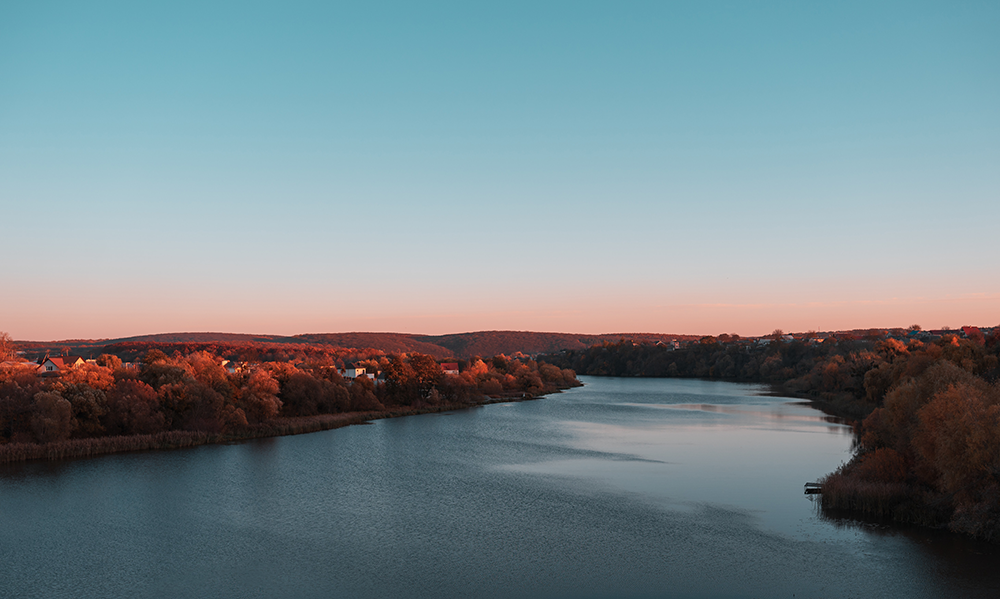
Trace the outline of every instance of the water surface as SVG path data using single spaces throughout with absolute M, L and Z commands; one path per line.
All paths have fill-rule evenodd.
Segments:
M 850 429 L 790 399 L 763 396 L 759 387 L 705 381 L 582 377 L 587 386 L 534 401 L 395 419 L 314 434 L 159 453 L 141 453 L 59 463 L 39 463 L 0 467 L 0 597 L 689 597 L 1000 597 L 1000 552 L 953 536 L 835 522 L 822 518 L 801 486 L 832 470 L 850 456 Z

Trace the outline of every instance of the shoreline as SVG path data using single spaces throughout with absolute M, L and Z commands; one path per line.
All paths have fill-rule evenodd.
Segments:
M 47 444 L 27 443 L 11 443 L 0 445 L 0 465 L 44 461 L 75 460 L 114 454 L 148 451 L 164 451 L 210 445 L 234 444 L 250 440 L 313 433 L 367 423 L 375 420 L 459 410 L 500 403 L 511 403 L 534 400 L 574 387 L 554 388 L 538 395 L 521 394 L 491 397 L 472 403 L 463 403 L 402 407 L 382 411 L 350 412 L 294 417 L 283 417 L 227 433 L 212 433 L 201 431 L 167 431 L 153 434 L 72 439 Z

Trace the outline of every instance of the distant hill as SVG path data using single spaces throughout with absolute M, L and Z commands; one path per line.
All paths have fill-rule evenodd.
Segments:
M 294 337 L 270 335 L 241 334 L 210 332 L 200 333 L 167 333 L 137 336 L 110 340 L 106 343 L 144 342 L 163 343 L 242 343 L 246 342 L 263 343 L 303 343 L 301 339 Z
M 372 349 L 390 353 L 416 352 L 431 355 L 437 358 L 468 358 L 474 356 L 488 357 L 499 354 L 513 354 L 519 352 L 530 354 L 557 352 L 566 349 L 583 349 L 605 341 L 615 342 L 621 339 L 647 341 L 695 339 L 699 336 L 646 333 L 620 333 L 596 335 L 519 331 L 482 331 L 435 336 L 400 333 L 373 333 L 365 332 L 304 334 L 292 336 L 203 332 L 199 333 L 168 333 L 99 340 L 70 340 L 47 342 L 19 342 L 20 347 L 31 354 L 50 353 L 54 355 L 67 352 L 87 356 L 96 356 L 106 347 L 162 345 L 164 350 L 189 349 L 198 344 L 252 345 L 257 347 L 310 346 L 317 348 Z
M 447 348 L 439 344 L 426 342 L 424 336 L 398 333 L 375 333 L 353 332 L 345 333 L 304 334 L 295 337 L 299 343 L 303 342 L 320 345 L 345 348 L 367 348 L 376 349 L 389 353 L 417 352 L 434 356 L 438 358 L 453 357 L 452 352 Z
M 520 352 L 527 354 L 550 353 L 568 349 L 583 349 L 607 341 L 617 341 L 627 339 L 654 341 L 672 339 L 689 339 L 698 337 L 680 335 L 633 333 L 594 335 L 540 332 L 514 331 L 482 331 L 438 336 L 416 336 L 415 338 L 427 343 L 431 343 L 447 349 L 456 357 L 465 358 L 473 356 L 490 356 Z

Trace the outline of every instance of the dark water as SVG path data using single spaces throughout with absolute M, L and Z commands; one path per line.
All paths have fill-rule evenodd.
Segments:
M 788 400 L 754 395 L 755 387 L 699 381 L 584 378 L 588 386 L 532 402 L 501 404 L 449 414 L 408 417 L 314 434 L 170 452 L 124 455 L 56 464 L 32 464 L 0 468 L 0 597 L 20 597 L 775 597 L 1000 597 L 1000 551 L 951 536 L 839 523 L 821 518 L 801 486 L 836 467 L 849 456 L 850 430 Z

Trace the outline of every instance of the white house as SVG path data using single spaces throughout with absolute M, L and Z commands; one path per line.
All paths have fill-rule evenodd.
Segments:
M 59 356 L 61 357 L 47 358 L 39 365 L 38 370 L 41 374 L 50 373 L 58 373 L 68 368 L 86 363 L 81 357 L 77 356 Z
M 354 379 L 360 376 L 365 376 L 366 372 L 365 368 L 357 365 L 352 365 L 346 369 L 344 376 L 347 378 Z
M 242 372 L 247 369 L 249 363 L 243 362 L 237 362 L 223 359 L 221 364 L 224 369 L 230 374 L 234 374 Z

